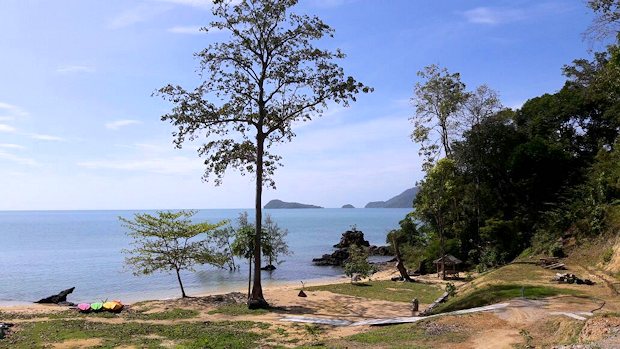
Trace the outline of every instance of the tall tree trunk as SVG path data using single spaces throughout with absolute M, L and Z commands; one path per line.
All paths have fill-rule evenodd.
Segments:
M 264 144 L 264 136 L 260 130 L 257 134 L 256 159 L 256 177 L 255 224 L 254 257 L 254 273 L 252 293 L 248 304 L 250 308 L 265 308 L 269 306 L 263 296 L 261 280 L 261 265 L 262 209 L 263 166 Z
M 179 269 L 175 269 L 177 277 L 180 287 L 182 294 L 182 298 L 186 298 L 187 296 L 184 289 L 180 275 L 180 273 Z
M 401 257 L 399 246 L 397 239 L 393 236 L 392 242 L 394 247 L 394 251 L 396 256 L 397 262 L 396 267 L 399 272 L 401 276 L 405 281 L 412 282 L 414 281 L 409 275 L 405 267 Z
M 251 290 L 252 272 L 252 258 L 249 258 L 248 261 L 249 276 L 248 277 L 248 288 L 247 297 L 249 301 L 251 294 Z

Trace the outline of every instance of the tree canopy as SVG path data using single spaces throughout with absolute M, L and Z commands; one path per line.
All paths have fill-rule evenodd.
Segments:
M 220 267 L 225 263 L 225 256 L 212 245 L 214 231 L 215 231 L 227 222 L 212 224 L 206 222 L 195 224 L 190 221 L 196 211 L 180 211 L 176 212 L 164 211 L 159 211 L 154 215 L 143 213 L 135 214 L 134 219 L 119 218 L 123 225 L 128 231 L 128 235 L 133 238 L 132 249 L 122 251 L 128 255 L 125 260 L 126 264 L 133 269 L 135 275 L 148 275 L 158 271 L 167 272 L 175 271 L 183 298 L 187 296 L 181 278 L 181 271 L 193 271 L 196 264 L 208 264 Z

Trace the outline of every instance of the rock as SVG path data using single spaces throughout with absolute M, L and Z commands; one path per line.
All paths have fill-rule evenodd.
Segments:
M 261 270 L 270 271 L 272 271 L 276 269 L 276 267 L 270 264 L 268 265 L 267 265 L 261 268 Z
M 389 246 L 377 246 L 373 245 L 369 247 L 369 251 L 368 251 L 370 256 L 392 256 L 393 254 Z
M 354 229 L 345 232 L 342 235 L 340 242 L 333 247 L 338 248 L 347 248 L 352 245 L 362 246 L 365 247 L 369 247 L 370 245 L 368 241 L 364 240 L 364 236 L 363 232 Z
M 48 304 L 49 303 L 58 304 L 61 302 L 66 302 L 67 296 L 73 292 L 75 288 L 76 287 L 72 287 L 72 288 L 64 290 L 57 294 L 46 298 L 40 299 L 41 300 L 34 302 L 37 303 L 44 303 Z
M 298 292 L 298 297 L 307 297 L 306 293 L 302 290 L 300 290 L 299 294 Z
M 352 205 L 350 204 L 346 204 L 341 207 L 342 208 L 356 208 Z
M 343 266 L 346 261 L 349 257 L 349 253 L 347 249 L 342 248 L 335 251 L 331 254 L 324 254 L 322 257 L 313 259 L 313 263 L 318 266 Z

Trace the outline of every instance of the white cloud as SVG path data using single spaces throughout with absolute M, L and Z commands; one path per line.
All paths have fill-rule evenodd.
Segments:
M 11 133 L 12 133 L 16 132 L 16 128 L 13 127 L 9 125 L 4 124 L 0 124 L 0 132 Z
M 177 5 L 181 5 L 194 7 L 208 9 L 213 5 L 213 1 L 211 0 L 157 0 L 155 1 L 173 4 Z
M 196 25 L 198 26 L 177 26 L 169 28 L 167 31 L 171 33 L 180 34 L 194 34 L 192 35 L 201 34 L 207 34 L 205 33 L 212 34 L 221 32 L 224 31 L 218 28 L 209 28 L 208 31 L 209 32 L 201 31 L 202 26 Z
M 130 26 L 139 23 L 144 22 L 163 13 L 167 12 L 171 8 L 168 6 L 156 6 L 144 4 L 139 6 L 128 9 L 118 14 L 112 18 L 108 22 L 108 28 L 113 29 L 118 29 Z
M 128 119 L 124 119 L 120 120 L 117 120 L 106 123 L 105 126 L 108 129 L 112 130 L 116 130 L 122 127 L 128 126 L 130 125 L 141 124 L 142 122 L 138 120 Z
M 0 159 L 10 161 L 18 164 L 30 166 L 37 166 L 38 164 L 36 161 L 30 158 L 21 157 L 4 151 L 0 150 Z
M 471 23 L 478 24 L 495 25 L 515 22 L 542 16 L 570 11 L 573 5 L 566 2 L 557 3 L 551 2 L 539 2 L 532 6 L 520 8 L 496 7 L 477 7 L 462 13 L 466 20 Z
M 493 25 L 521 20 L 526 18 L 525 11 L 517 9 L 498 8 L 482 7 L 478 7 L 464 12 L 463 14 L 468 22 L 478 24 L 488 24 Z
M 21 145 L 16 144 L 4 143 L 5 144 L 0 143 L 0 148 L 15 149 L 25 149 L 25 147 Z
M 66 139 L 62 137 L 44 134 L 32 133 L 28 133 L 24 135 L 36 140 L 49 141 L 57 141 L 62 142 L 60 141 L 65 141 Z
M 26 111 L 19 107 L 8 103 L 0 102 L 0 121 L 5 121 L 14 120 L 15 118 L 28 116 L 28 113 Z
M 199 173 L 204 166 L 199 158 L 193 158 L 177 156 L 171 157 L 159 157 L 147 159 L 139 158 L 140 159 L 117 160 L 97 160 L 93 161 L 79 162 L 78 166 L 84 167 L 90 169 L 104 169 L 130 171 L 147 172 L 151 173 L 171 175 L 178 174 Z
M 57 68 L 55 72 L 63 74 L 80 73 L 92 73 L 96 71 L 93 67 L 84 65 L 65 65 Z

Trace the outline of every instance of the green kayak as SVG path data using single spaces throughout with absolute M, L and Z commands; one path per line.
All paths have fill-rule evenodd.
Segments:
M 96 303 L 92 303 L 90 306 L 92 311 L 98 311 L 102 309 L 103 305 L 103 303 L 102 302 L 98 302 Z

